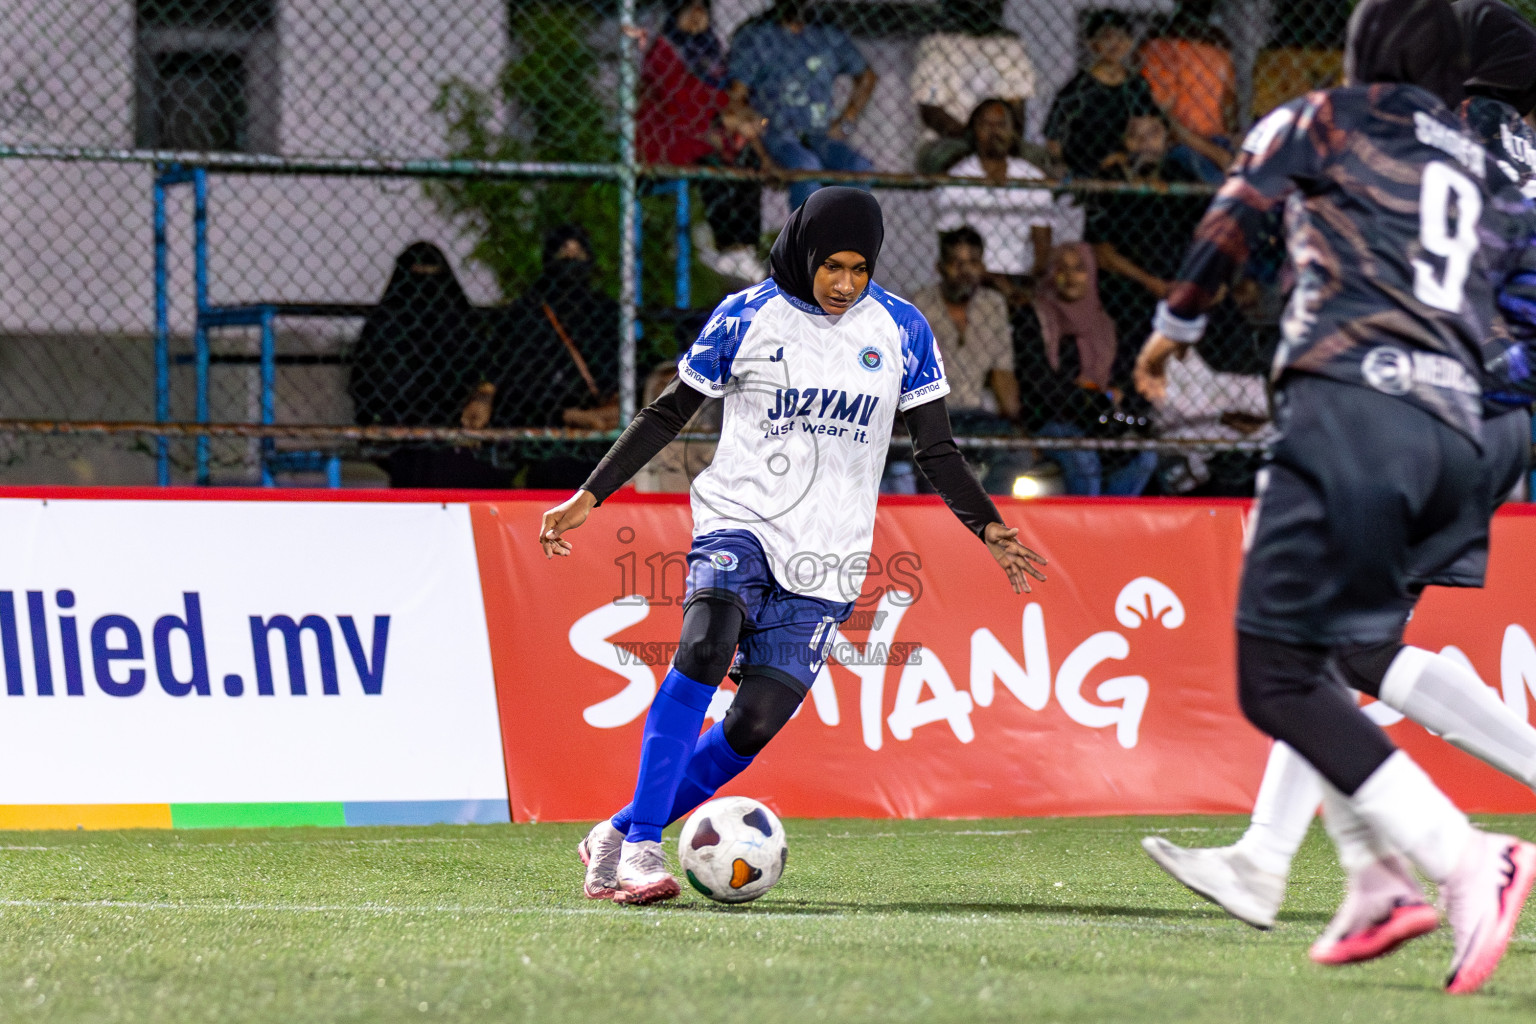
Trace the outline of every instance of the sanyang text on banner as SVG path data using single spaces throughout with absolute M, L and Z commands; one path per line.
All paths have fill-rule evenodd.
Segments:
M 1028 596 L 1014 596 L 987 553 L 936 501 L 883 502 L 863 593 L 851 618 L 825 646 L 828 657 L 797 717 L 727 792 L 748 794 L 791 816 L 991 816 L 1241 812 L 1251 809 L 1268 744 L 1242 717 L 1235 694 L 1233 622 L 1247 505 L 1233 502 L 1066 502 L 1009 506 L 1003 513 L 1050 562 L 1049 579 Z M 513 818 L 591 820 L 621 807 L 630 796 L 644 715 L 677 642 L 690 523 L 686 504 L 621 498 L 607 502 L 576 536 L 571 558 L 545 560 L 534 542 L 545 500 L 472 505 L 500 695 Z M 1464 658 L 1523 716 L 1536 692 L 1536 594 L 1524 582 L 1536 541 L 1536 517 L 1507 513 L 1496 519 L 1493 566 L 1486 591 L 1430 590 L 1409 628 L 1408 641 Z M 1376 705 L 1369 710 L 1457 800 L 1475 811 L 1506 812 L 1536 809 L 1532 793 Z M 721 719 L 733 694 L 727 683 L 708 715 Z

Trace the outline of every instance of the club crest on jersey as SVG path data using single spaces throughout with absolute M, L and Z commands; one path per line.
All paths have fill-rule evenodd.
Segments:
M 721 551 L 711 555 L 711 562 L 717 568 L 723 571 L 734 571 L 739 565 L 739 558 L 733 552 Z
M 860 351 L 858 358 L 860 366 L 866 370 L 873 372 L 879 370 L 883 362 L 883 358 L 879 350 L 873 347 L 866 347 Z
M 1413 389 L 1413 365 L 1411 356 L 1406 352 L 1387 346 L 1380 346 L 1368 352 L 1362 363 L 1361 370 L 1365 382 L 1374 389 L 1390 395 L 1404 395 Z

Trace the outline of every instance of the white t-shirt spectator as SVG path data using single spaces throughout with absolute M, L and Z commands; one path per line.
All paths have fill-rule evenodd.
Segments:
M 984 238 L 987 270 L 1014 275 L 1030 274 L 1034 267 L 1034 251 L 1031 241 L 1031 226 L 1049 226 L 1053 233 L 1052 244 L 1081 240 L 1083 228 L 1083 213 L 1068 196 L 1054 197 L 1050 190 L 1013 187 L 949 187 L 936 190 L 937 230 L 947 231 L 967 223 Z M 1044 179 L 1048 177 L 1039 167 L 1019 157 L 1009 158 L 1007 176 L 1011 179 Z M 974 154 L 957 163 L 948 173 L 952 177 L 985 178 L 980 158 Z
M 1258 375 L 1240 374 L 1214 371 L 1196 351 L 1189 351 L 1180 359 L 1171 359 L 1167 365 L 1167 389 L 1162 400 L 1154 404 L 1154 424 L 1160 437 L 1174 439 L 1272 440 L 1279 435 L 1271 421 L 1252 433 L 1244 433 L 1222 422 L 1225 412 L 1239 413 L 1261 420 L 1270 420 L 1270 404 L 1265 378 Z M 1174 484 L 1176 492 L 1191 488 L 1210 479 L 1208 455 L 1193 450 L 1181 453 L 1187 467 L 1186 486 Z
M 965 34 L 942 33 L 923 37 L 917 49 L 916 66 L 910 81 L 912 102 L 917 105 L 938 106 L 960 123 L 966 123 L 975 107 L 984 99 L 1028 100 L 1035 95 L 1036 71 L 1023 44 L 1017 37 L 1009 35 L 974 36 Z M 925 128 L 922 142 L 937 139 L 937 134 Z

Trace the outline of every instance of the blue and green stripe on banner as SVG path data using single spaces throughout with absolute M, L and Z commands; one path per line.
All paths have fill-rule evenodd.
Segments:
M 510 822 L 508 802 L 503 798 L 485 800 L 232 803 L 36 805 L 0 805 L 0 829 L 239 828 L 310 826 L 325 827 L 446 824 L 494 824 Z

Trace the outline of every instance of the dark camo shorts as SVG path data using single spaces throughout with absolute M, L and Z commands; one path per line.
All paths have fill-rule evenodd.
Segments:
M 1331 647 L 1398 641 L 1426 580 L 1445 578 L 1480 552 L 1486 557 L 1490 503 L 1489 468 L 1471 439 L 1409 403 L 1360 386 L 1299 374 L 1285 382 L 1276 399 L 1276 419 L 1281 435 L 1261 476 L 1239 595 L 1237 624 L 1240 631 L 1295 643 Z

